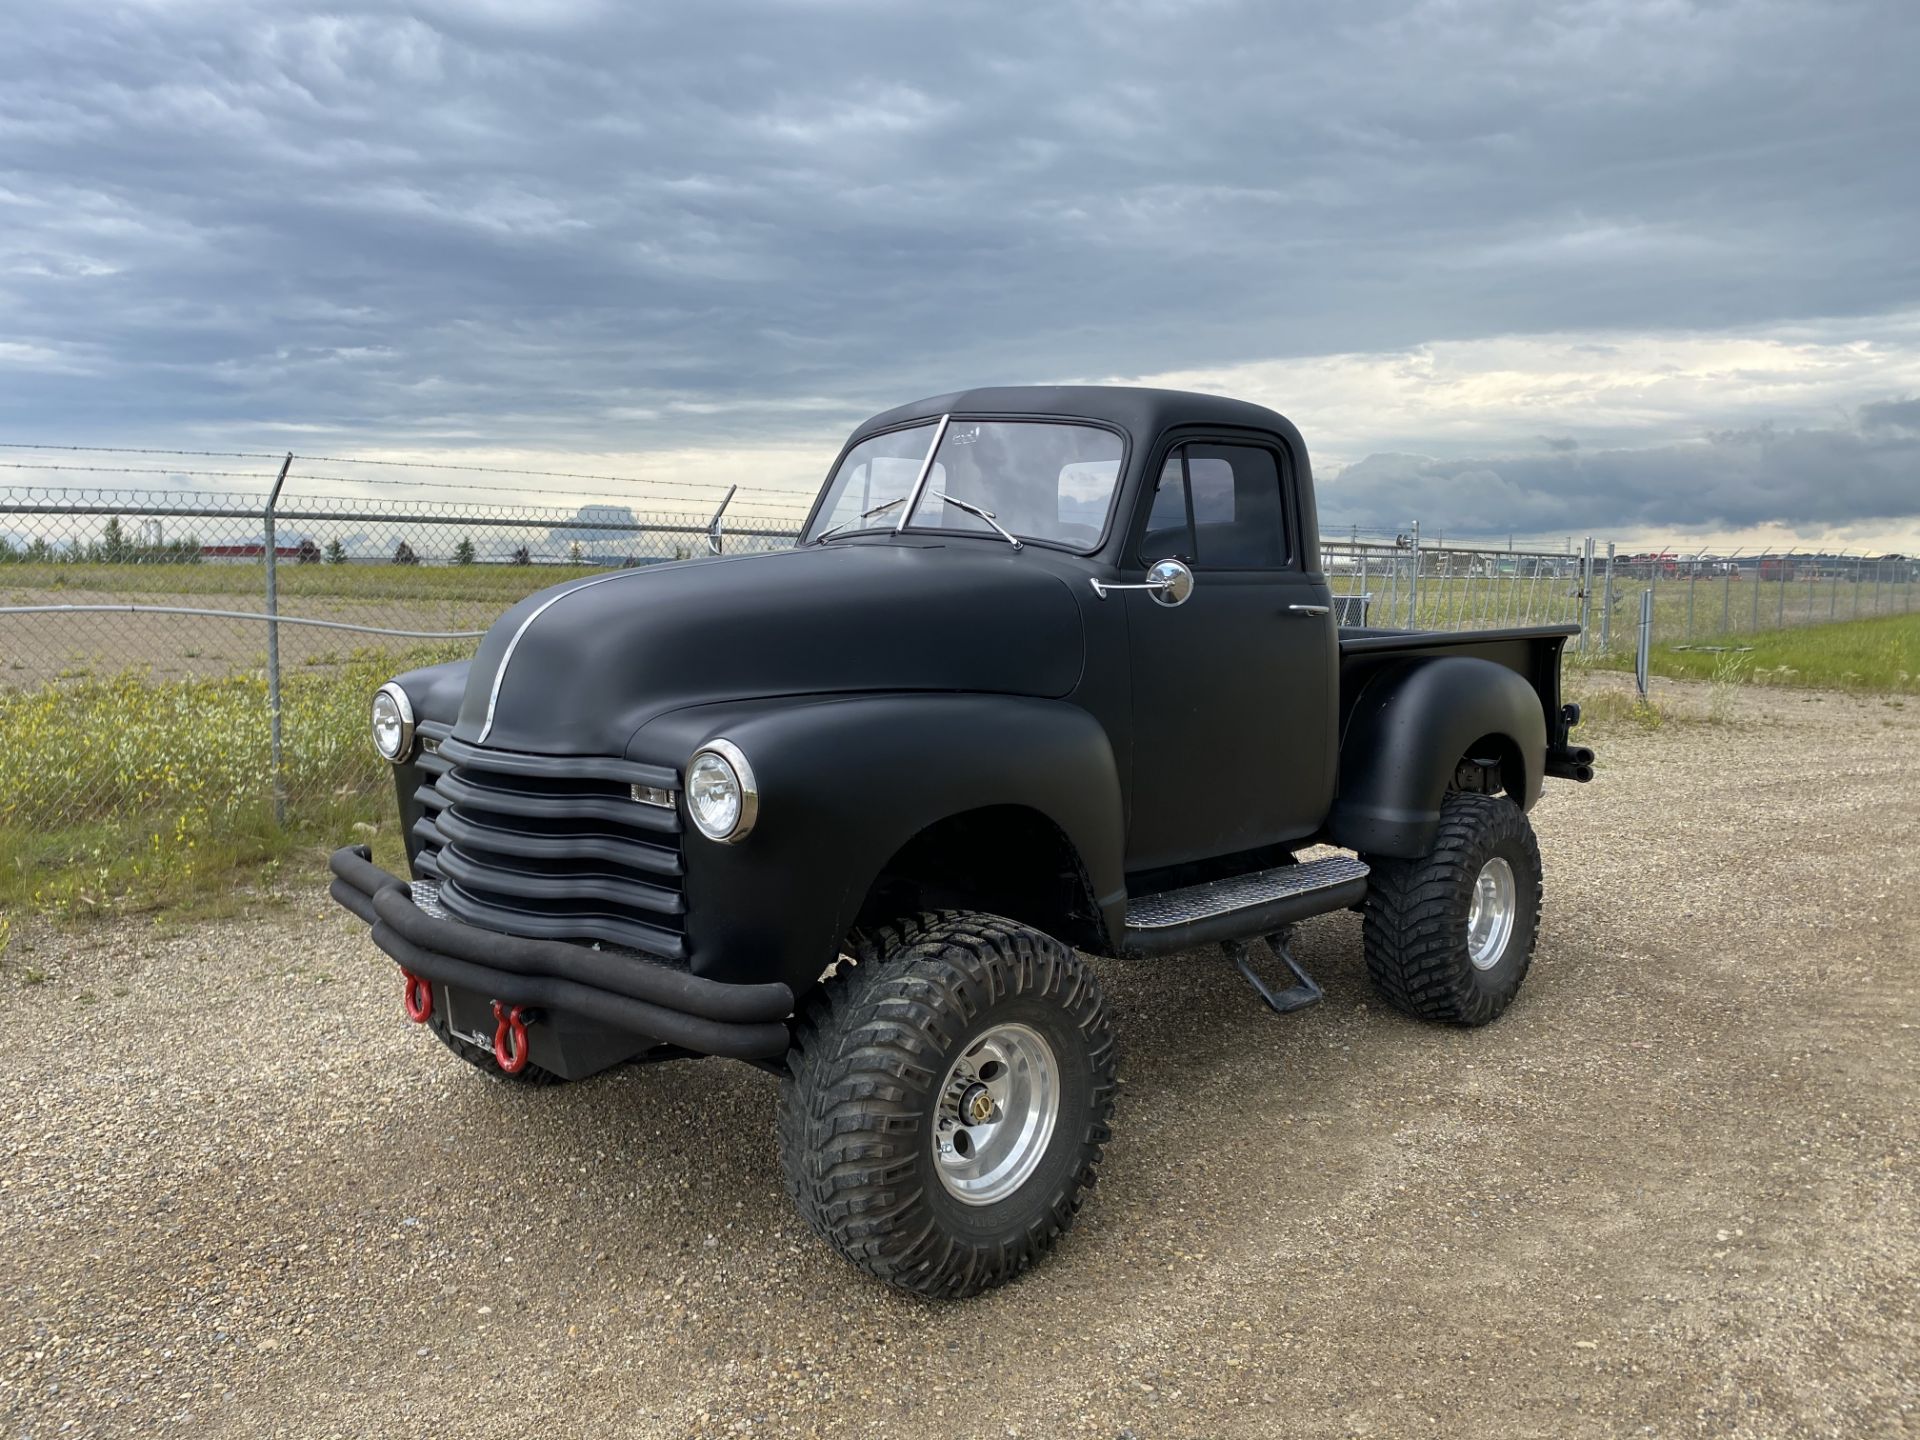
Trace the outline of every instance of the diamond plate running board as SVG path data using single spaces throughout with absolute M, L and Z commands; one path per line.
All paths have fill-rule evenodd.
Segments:
M 1344 886 L 1367 877 L 1370 867 L 1353 856 L 1339 855 L 1136 898 L 1129 902 L 1125 921 L 1128 931 L 1151 931 L 1169 929 L 1286 899 Z

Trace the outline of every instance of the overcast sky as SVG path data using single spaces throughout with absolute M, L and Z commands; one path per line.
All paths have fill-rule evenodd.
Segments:
M 646 7 L 576 0 L 300 6 L 156 0 L 30 7 L 9 18 L 0 52 L 0 440 L 204 446 L 560 462 L 562 468 L 811 489 L 848 424 L 908 397 L 979 383 L 1121 378 L 1225 390 L 1276 405 L 1301 425 L 1322 471 L 1329 523 L 1483 532 L 1753 535 L 1772 525 L 1839 542 L 1920 548 L 1920 6 L 1886 3 L 1248 3 L 712 3 Z

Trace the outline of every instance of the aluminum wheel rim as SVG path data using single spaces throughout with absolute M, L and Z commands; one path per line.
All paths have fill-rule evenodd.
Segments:
M 1498 964 L 1504 954 L 1512 934 L 1517 906 L 1517 886 L 1511 863 L 1496 855 L 1484 864 L 1475 882 L 1467 918 L 1467 948 L 1472 965 L 1478 970 L 1487 970 Z
M 1049 1044 L 1037 1031 L 1018 1023 L 995 1026 L 974 1039 L 948 1071 L 938 1095 L 933 1138 L 935 1169 L 945 1190 L 964 1203 L 983 1206 L 1007 1197 L 1027 1181 L 1045 1154 L 1057 1121 L 1061 1091 L 1059 1065 Z

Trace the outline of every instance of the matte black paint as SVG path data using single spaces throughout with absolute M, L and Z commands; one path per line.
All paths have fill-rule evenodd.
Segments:
M 1325 829 L 1331 842 L 1366 853 L 1409 858 L 1425 853 L 1439 822 L 1441 801 L 1460 761 L 1482 737 L 1497 736 L 1511 742 L 1523 772 L 1504 777 L 1510 792 L 1528 809 L 1538 800 L 1547 745 L 1545 716 L 1538 695 L 1524 677 L 1492 660 L 1475 656 L 1417 652 L 1409 657 L 1386 657 L 1357 680 L 1341 746 L 1340 787 Z
M 1104 930 L 1078 938 L 1094 946 L 1119 930 L 1125 904 L 1119 774 L 1105 730 L 1090 712 L 1065 702 L 1005 696 L 921 694 L 697 707 L 663 714 L 634 738 L 635 749 L 686 754 L 722 734 L 749 755 L 761 793 L 760 820 L 746 843 L 718 846 L 691 832 L 687 838 L 688 937 L 695 968 L 727 980 L 777 976 L 800 992 L 830 963 L 884 865 L 926 827 L 959 813 L 996 805 L 1026 808 L 1056 827 L 1076 849 Z
M 1469 745 L 1491 735 L 1515 761 L 1514 797 L 1531 806 L 1545 773 L 1577 771 L 1558 696 L 1560 651 L 1570 627 L 1443 636 L 1348 630 L 1288 606 L 1325 604 L 1310 466 L 1299 432 L 1272 410 L 1220 397 L 1131 388 L 983 389 L 926 399 L 873 418 L 848 439 L 936 416 L 1083 418 L 1118 427 L 1129 437 L 1117 497 L 1099 548 L 1086 556 L 1035 541 L 1016 551 L 994 535 L 924 530 L 850 536 L 788 552 L 689 561 L 591 577 L 532 596 L 506 612 L 467 661 L 400 677 L 425 727 L 500 752 L 622 759 L 679 774 L 698 745 L 723 736 L 748 754 L 760 786 L 760 821 L 740 845 L 715 844 L 684 827 L 687 960 L 694 975 L 727 983 L 773 981 L 798 994 L 816 982 L 889 864 L 919 836 L 959 815 L 986 810 L 1061 839 L 1075 900 L 1056 922 L 1063 939 L 1108 954 L 1130 947 L 1122 925 L 1128 886 L 1194 861 L 1227 870 L 1272 865 L 1274 848 L 1326 840 L 1378 854 L 1414 854 L 1437 818 L 1438 797 Z M 1193 599 L 1169 609 L 1136 592 L 1097 598 L 1088 580 L 1138 581 L 1138 539 L 1162 458 L 1182 440 L 1268 445 L 1280 458 L 1295 555 L 1285 570 L 1199 573 Z M 421 772 L 398 766 L 403 817 Z M 509 645 L 514 649 L 487 727 L 495 680 Z M 382 942 L 411 943 L 383 918 Z M 1240 916 L 1253 934 L 1272 917 Z

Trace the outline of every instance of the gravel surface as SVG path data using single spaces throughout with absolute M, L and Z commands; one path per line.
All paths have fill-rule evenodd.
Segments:
M 1863 698 L 1751 694 L 1733 723 L 1609 733 L 1597 784 L 1553 787 L 1536 814 L 1550 875 L 1536 971 L 1508 1017 L 1478 1033 L 1427 1029 L 1383 1011 L 1368 995 L 1352 915 L 1305 926 L 1301 957 L 1328 989 L 1325 1005 L 1281 1020 L 1215 954 L 1102 965 L 1125 1047 L 1116 1140 L 1082 1221 L 1050 1263 L 1004 1291 L 964 1304 L 925 1304 L 887 1292 L 830 1256 L 785 1206 L 775 1166 L 772 1078 L 722 1061 L 628 1069 L 556 1091 L 521 1093 L 464 1066 L 403 1020 L 395 972 L 313 889 L 273 914 L 168 933 L 134 920 L 62 935 L 26 927 L 0 966 L 7 1044 L 0 1194 L 0 1411 L 8 1434 L 483 1435 L 1267 1436 L 1912 1435 L 1920 1426 L 1915 1140 L 1920 1136 L 1920 710 Z

